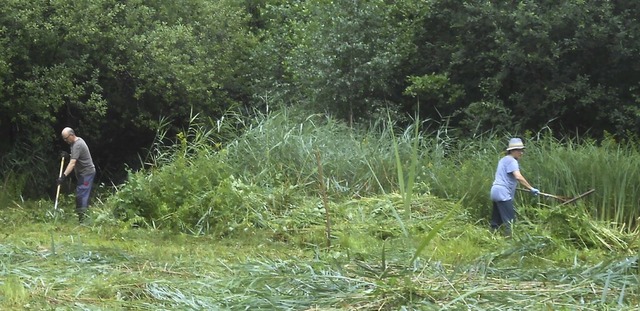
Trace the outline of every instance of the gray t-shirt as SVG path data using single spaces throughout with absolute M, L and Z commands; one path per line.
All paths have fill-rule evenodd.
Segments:
M 70 145 L 71 152 L 70 159 L 76 159 L 76 163 L 74 169 L 77 175 L 83 176 L 95 173 L 95 169 L 89 149 L 87 145 L 83 139 L 77 136 L 77 140 Z
M 519 170 L 519 165 L 517 160 L 511 156 L 507 155 L 500 160 L 497 167 L 493 184 L 491 190 L 491 197 L 492 201 L 503 201 L 512 200 L 515 194 L 518 181 L 512 173 Z

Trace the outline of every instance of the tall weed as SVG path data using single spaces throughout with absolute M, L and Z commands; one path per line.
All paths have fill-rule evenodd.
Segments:
M 158 131 L 154 145 L 147 158 L 145 164 L 148 169 L 136 172 L 129 172 L 128 180 L 106 204 L 112 207 L 117 217 L 133 224 L 164 228 L 199 234 L 207 232 L 226 232 L 226 229 L 243 220 L 236 219 L 236 207 L 241 205 L 241 194 L 236 188 L 236 183 L 226 162 L 226 152 L 221 151 L 221 143 L 216 140 L 221 126 L 215 128 L 202 122 L 198 116 L 194 115 L 188 128 L 178 133 L 175 140 L 167 142 L 167 128 L 161 127 Z M 165 126 L 169 123 L 162 122 Z
M 332 196 L 355 197 L 399 191 L 400 183 L 406 183 L 411 186 L 410 180 L 414 180 L 412 188 L 424 193 L 430 188 L 419 180 L 419 167 L 425 166 L 440 150 L 429 148 L 431 144 L 430 139 L 419 130 L 421 124 L 416 123 L 395 137 L 392 120 L 374 123 L 365 128 L 352 128 L 326 115 L 317 114 L 308 116 L 302 115 L 295 111 L 286 109 L 268 114 L 258 115 L 254 124 L 250 125 L 244 133 L 228 146 L 230 162 L 237 176 L 244 176 L 251 184 L 270 186 L 281 184 L 294 185 L 302 191 L 311 191 L 315 187 L 306 187 L 314 182 L 317 168 L 315 164 L 315 151 L 320 151 L 329 191 Z M 399 179 L 399 167 L 409 168 L 412 164 L 416 167 L 415 172 L 407 171 L 412 176 L 403 176 Z M 406 186 L 402 186 L 403 191 L 409 191 Z
M 308 186 L 314 184 L 317 172 L 315 157 L 316 151 L 320 153 L 330 195 L 348 196 L 379 192 L 380 188 L 390 190 L 394 181 L 395 172 L 392 147 L 390 139 L 382 139 L 376 135 L 364 135 L 340 122 L 324 115 L 298 116 L 295 111 L 283 110 L 275 113 L 259 115 L 255 123 L 248 127 L 245 133 L 228 146 L 230 162 L 238 176 L 245 177 L 248 183 L 268 187 L 279 185 L 296 186 L 302 192 L 315 194 L 317 188 Z M 370 167 L 374 167 L 378 172 L 378 180 L 373 179 Z
M 418 118 L 416 118 L 413 127 L 413 131 L 408 131 L 413 133 L 413 142 L 411 146 L 411 151 L 410 162 L 408 166 L 408 176 L 406 182 L 404 176 L 405 166 L 400 156 L 398 143 L 395 135 L 393 131 L 393 126 L 390 126 L 395 158 L 396 160 L 396 166 L 398 177 L 398 186 L 400 193 L 403 198 L 403 205 L 405 212 L 405 219 L 409 219 L 411 215 L 411 202 L 413 198 L 413 194 L 416 172 L 418 152 L 419 136 L 419 125 L 420 123 Z M 389 123 L 392 124 L 391 119 Z
M 4 179 L 0 185 L 0 208 L 5 208 L 9 206 L 11 202 L 22 198 L 22 190 L 25 184 L 25 176 L 21 175 L 21 176 L 12 171 L 5 173 Z
M 523 135 L 527 149 L 520 165 L 521 172 L 533 186 L 545 192 L 568 197 L 575 197 L 594 188 L 595 192 L 578 200 L 568 207 L 583 203 L 586 208 L 585 212 L 601 221 L 610 221 L 631 230 L 635 229 L 640 212 L 637 207 L 640 197 L 640 184 L 633 181 L 640 180 L 640 154 L 634 142 L 618 142 L 610 137 L 600 142 L 567 138 L 556 139 L 549 132 L 533 136 L 529 134 Z M 479 218 L 489 215 L 490 202 L 488 196 L 497 162 L 504 154 L 504 148 L 511 135 L 501 137 L 491 134 L 484 137 L 456 141 L 445 156 L 430 158 L 435 161 L 427 163 L 427 168 L 419 172 L 418 178 L 430 180 L 432 194 L 453 199 L 463 198 L 462 204 Z M 516 204 L 527 205 L 536 204 L 556 205 L 562 203 L 550 199 L 518 195 Z
M 29 298 L 29 292 L 25 287 L 22 281 L 17 275 L 11 275 L 6 277 L 0 286 L 0 296 L 3 297 L 2 301 L 0 305 L 8 309 L 19 309 L 27 303 Z
M 47 144 L 29 144 L 23 141 L 17 141 L 9 150 L 0 155 L 0 179 L 3 192 L 5 191 L 14 198 L 21 197 L 38 199 L 53 191 L 51 189 L 56 185 L 52 181 L 52 177 L 58 174 L 60 159 L 57 152 L 50 157 L 46 156 L 52 154 L 51 147 Z
M 433 130 L 428 129 L 436 122 L 417 122 L 396 134 L 392 119 L 376 123 L 364 128 L 352 128 L 341 122 L 323 114 L 303 115 L 294 110 L 285 109 L 264 114 L 257 113 L 254 121 L 245 125 L 245 132 L 224 146 L 214 138 L 219 133 L 211 124 L 204 126 L 194 121 L 190 128 L 178 134 L 175 141 L 167 141 L 162 134 L 151 158 L 148 172 L 133 173 L 127 189 L 121 189 L 121 206 L 130 205 L 134 214 L 154 223 L 186 217 L 191 225 L 180 225 L 176 227 L 186 227 L 207 223 L 205 216 L 223 208 L 215 204 L 243 205 L 249 198 L 238 189 L 244 187 L 256 192 L 251 200 L 262 202 L 258 206 L 271 206 L 268 211 L 282 214 L 295 207 L 296 197 L 310 195 L 318 197 L 316 155 L 323 161 L 323 182 L 330 200 L 362 197 L 397 192 L 405 195 L 405 212 L 411 213 L 407 206 L 413 196 L 428 193 L 458 202 L 477 219 L 486 219 L 490 213 L 489 191 L 498 160 L 503 156 L 506 143 L 511 136 L 488 133 L 462 138 L 445 124 Z M 523 134 L 527 147 L 525 155 L 521 161 L 521 171 L 534 186 L 546 192 L 573 197 L 595 187 L 596 192 L 577 201 L 586 207 L 585 211 L 600 221 L 608 220 L 633 230 L 640 211 L 636 208 L 640 198 L 640 185 L 631 181 L 640 179 L 640 155 L 632 143 L 617 142 L 610 138 L 601 142 L 586 140 L 556 139 L 549 133 Z M 516 201 L 518 205 L 558 204 L 544 198 L 518 195 Z M 277 192 L 289 194 L 292 204 L 270 205 L 267 198 Z M 220 201 L 218 193 L 225 193 L 229 202 Z M 172 227 L 180 221 L 174 220 Z
M 640 200 L 640 184 L 634 181 L 640 180 L 640 153 L 637 148 L 637 143 L 626 141 L 616 141 L 613 137 L 608 137 L 599 142 L 591 140 L 564 139 L 560 140 L 547 136 L 537 138 L 531 150 L 528 150 L 536 169 L 535 177 L 539 182 L 541 189 L 548 189 L 547 192 L 573 197 L 592 189 L 597 191 L 581 199 L 577 203 L 584 203 L 587 207 L 586 212 L 599 220 L 612 222 L 629 227 L 634 227 L 637 223 L 640 212 L 637 207 Z

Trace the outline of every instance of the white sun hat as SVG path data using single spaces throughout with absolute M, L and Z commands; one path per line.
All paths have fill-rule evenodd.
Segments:
M 506 151 L 514 150 L 519 149 L 525 149 L 525 147 L 521 139 L 519 138 L 511 138 L 509 141 L 508 148 L 507 146 Z

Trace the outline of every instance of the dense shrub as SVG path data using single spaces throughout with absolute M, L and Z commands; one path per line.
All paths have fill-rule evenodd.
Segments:
M 148 171 L 131 172 L 127 182 L 110 200 L 113 205 L 116 216 L 125 220 L 157 227 L 167 227 L 178 230 L 197 232 L 208 231 L 212 228 L 227 224 L 234 221 L 233 212 L 227 210 L 232 207 L 241 206 L 241 198 L 239 194 L 233 187 L 233 178 L 227 165 L 217 157 L 207 157 L 189 161 L 183 158 L 178 160 L 172 164 Z

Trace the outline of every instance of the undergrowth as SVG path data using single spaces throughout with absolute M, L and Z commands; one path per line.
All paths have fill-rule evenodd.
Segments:
M 595 193 L 567 206 L 543 197 L 517 196 L 518 217 L 511 240 L 488 230 L 488 193 L 497 161 L 503 154 L 505 138 L 489 134 L 466 141 L 456 140 L 445 127 L 429 132 L 430 122 L 417 121 L 406 130 L 395 128 L 391 119 L 364 129 L 351 128 L 323 114 L 300 118 L 286 111 L 258 116 L 233 142 L 223 145 L 217 140 L 221 134 L 195 116 L 190 127 L 170 140 L 162 130 L 144 162 L 145 170 L 129 173 L 128 181 L 111 192 L 101 190 L 92 205 L 89 223 L 78 225 L 72 212 L 73 194 L 63 194 L 57 211 L 49 201 L 23 202 L 13 194 L 2 195 L 1 221 L 6 225 L 0 228 L 0 309 L 238 310 L 621 310 L 638 308 L 638 252 L 640 245 L 632 205 L 638 192 L 624 183 L 620 192 L 599 182 L 622 176 L 626 181 L 636 177 L 636 171 L 618 160 L 638 161 L 635 151 L 620 147 L 613 158 L 625 172 L 601 169 L 597 178 L 588 174 L 587 167 L 605 160 L 604 154 L 615 149 L 610 142 L 581 144 L 554 140 L 543 135 L 526 134 L 527 153 L 520 167 L 531 182 L 542 189 L 557 189 L 570 196 L 592 186 L 599 186 Z M 594 155 L 590 164 L 586 155 L 575 155 L 587 151 Z M 611 203 L 615 212 L 600 210 Z

